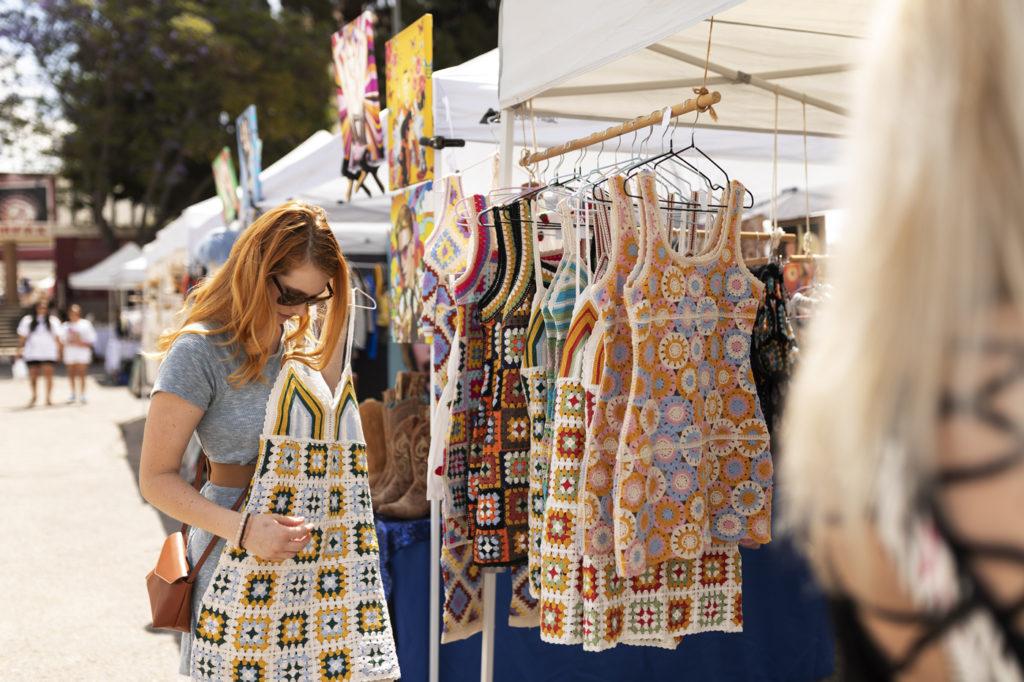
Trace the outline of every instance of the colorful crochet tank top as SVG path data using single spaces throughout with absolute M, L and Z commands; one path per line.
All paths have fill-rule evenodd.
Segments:
M 517 267 L 512 289 L 504 307 L 500 341 L 501 345 L 501 422 L 500 439 L 502 444 L 498 470 L 501 499 L 495 499 L 496 504 L 500 505 L 508 543 L 507 556 L 503 563 L 525 563 L 529 549 L 529 487 L 530 419 L 520 371 L 526 350 L 526 337 L 530 321 L 531 305 L 536 291 L 534 222 L 530 202 L 519 202 L 519 213 L 513 215 Z
M 451 278 L 463 273 L 467 268 L 472 235 L 470 221 L 459 219 L 458 208 L 463 196 L 460 176 L 455 175 L 444 178 L 444 200 L 442 212 L 424 246 L 420 292 L 422 300 L 422 310 L 419 322 L 421 337 L 431 344 L 433 349 L 432 364 L 434 402 L 438 402 L 447 380 L 446 369 L 454 338 L 457 313 L 452 289 L 450 285 Z
M 532 282 L 532 252 L 527 253 L 521 248 L 522 226 L 519 203 L 494 212 L 499 234 L 499 268 L 495 282 L 481 300 L 481 321 L 485 344 L 485 381 L 482 393 L 476 432 L 482 445 L 479 452 L 470 448 L 470 503 L 474 508 L 474 561 L 481 565 L 504 565 L 521 563 L 527 554 L 528 532 L 527 496 L 528 492 L 528 475 L 525 469 L 529 451 L 529 421 L 524 394 L 518 370 L 525 346 Z M 511 306 L 525 309 L 525 315 L 510 316 Z M 521 272 L 528 267 L 529 282 L 525 284 Z M 505 329 L 506 320 L 514 326 Z
M 455 547 L 470 541 L 470 522 L 468 514 L 467 470 L 472 437 L 473 408 L 479 403 L 483 378 L 483 360 L 484 346 L 478 302 L 490 282 L 496 268 L 493 230 L 485 220 L 472 219 L 474 238 L 470 245 L 466 268 L 454 282 L 454 299 L 460 348 L 459 352 L 460 366 L 457 371 L 447 450 L 445 454 L 444 475 L 448 491 L 442 509 L 444 546 Z M 469 212 L 471 219 L 478 216 L 484 211 L 484 198 L 480 195 L 474 195 Z

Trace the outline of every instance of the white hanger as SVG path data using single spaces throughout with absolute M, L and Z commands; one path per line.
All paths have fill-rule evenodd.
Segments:
M 350 304 L 353 308 L 368 310 L 376 310 L 378 307 L 376 300 L 363 290 L 357 287 L 351 287 L 352 295 L 352 300 Z M 355 300 L 356 294 L 359 294 L 369 301 L 370 305 L 358 305 Z

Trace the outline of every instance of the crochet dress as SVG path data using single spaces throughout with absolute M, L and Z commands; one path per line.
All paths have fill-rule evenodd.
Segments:
M 643 265 L 627 290 L 626 306 L 633 331 L 634 371 L 614 476 L 616 564 L 621 575 L 634 577 L 669 559 L 697 559 L 712 544 L 731 555 L 739 540 L 760 544 L 770 541 L 772 466 L 767 428 L 759 405 L 750 364 L 750 338 L 763 286 L 740 261 L 739 250 L 742 185 L 733 180 L 716 246 L 692 259 L 678 255 L 671 247 L 660 219 L 653 173 L 640 174 L 647 239 Z
M 582 554 L 583 637 L 586 650 L 599 650 L 624 643 L 673 648 L 684 635 L 712 631 L 737 632 L 742 630 L 739 553 L 733 547 L 730 551 L 706 553 L 694 558 L 672 559 L 649 567 L 635 576 L 625 576 L 617 568 L 612 508 L 615 488 L 613 476 L 621 441 L 629 391 L 641 360 L 633 355 L 635 332 L 625 312 L 625 292 L 636 283 L 655 244 L 651 220 L 644 214 L 642 230 L 636 226 L 632 203 L 626 193 L 623 178 L 616 178 L 612 186 L 612 251 L 607 274 L 594 287 L 599 317 L 594 334 L 600 333 L 603 357 L 600 384 L 594 403 L 584 460 L 579 507 L 585 526 Z M 643 248 L 637 236 L 643 236 Z
M 638 231 L 630 202 L 626 197 L 621 176 L 612 179 L 612 201 L 610 251 L 607 269 L 592 285 L 592 297 L 598 316 L 595 329 L 602 329 L 599 343 L 603 357 L 601 380 L 586 436 L 583 466 L 580 475 L 577 519 L 582 525 L 580 590 L 583 602 L 582 626 L 583 648 L 589 651 L 599 651 L 625 643 L 674 648 L 678 641 L 669 634 L 669 623 L 665 616 L 666 600 L 661 596 L 668 587 L 665 574 L 657 572 L 640 581 L 626 581 L 615 571 L 612 507 L 612 477 L 632 367 L 629 323 L 625 313 L 623 293 L 626 280 L 636 264 L 640 250 Z M 675 583 L 681 586 L 686 577 L 682 575 Z
M 586 398 L 582 375 L 583 365 L 582 360 L 583 350 L 597 319 L 596 309 L 584 290 L 565 339 L 564 350 L 557 373 L 553 425 L 553 449 L 549 465 L 550 470 L 542 519 L 540 613 L 541 640 L 552 643 L 571 644 L 582 643 L 583 604 L 580 585 L 581 568 L 578 493 L 586 430 Z
M 200 604 L 191 653 L 190 675 L 199 680 L 385 680 L 401 676 L 379 570 L 379 554 L 368 485 L 366 450 L 351 372 L 353 318 L 350 314 L 345 367 L 333 396 L 320 373 L 293 359 L 284 362 L 268 401 L 254 477 L 243 507 L 252 514 L 300 515 L 313 525 L 311 542 L 292 559 L 280 562 L 264 561 L 237 547 L 226 547 Z

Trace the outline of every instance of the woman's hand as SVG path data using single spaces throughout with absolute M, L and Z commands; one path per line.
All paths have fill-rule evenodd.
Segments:
M 292 558 L 307 545 L 311 538 L 312 525 L 306 523 L 303 517 L 284 516 L 276 514 L 261 514 L 252 517 L 241 542 L 242 548 L 259 559 L 278 562 L 287 560 Z

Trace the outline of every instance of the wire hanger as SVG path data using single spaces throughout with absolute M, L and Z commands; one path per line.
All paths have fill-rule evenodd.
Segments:
M 371 296 L 360 288 L 358 287 L 352 287 L 351 290 L 353 295 L 352 298 L 351 306 L 358 309 L 371 310 L 376 310 L 378 307 L 376 300 Z M 361 305 L 356 302 L 356 294 L 360 295 L 369 302 L 369 305 Z

